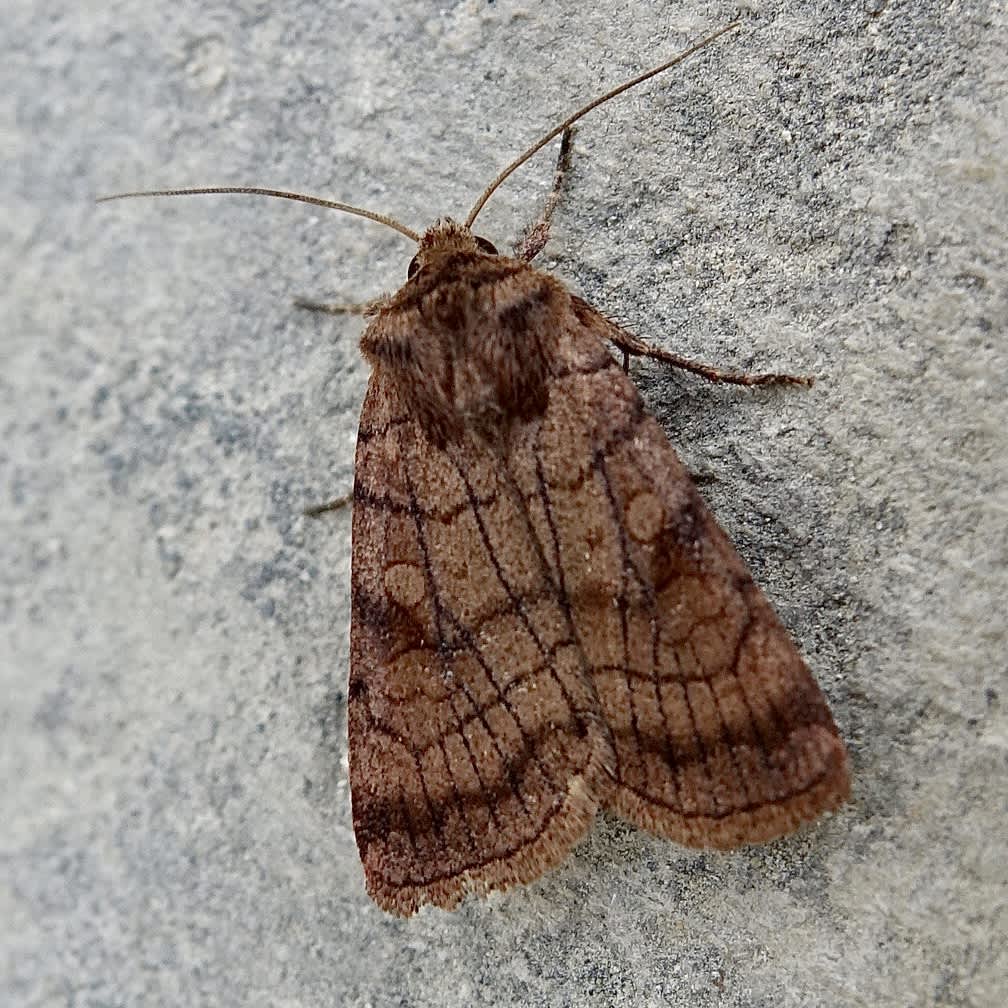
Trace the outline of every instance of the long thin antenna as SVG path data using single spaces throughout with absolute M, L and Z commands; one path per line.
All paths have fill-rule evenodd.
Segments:
M 421 236 L 416 232 L 386 215 L 338 202 L 302 194 L 267 188 L 253 187 L 204 187 L 198 188 L 141 191 L 116 194 L 98 198 L 95 202 L 102 202 L 129 198 L 192 195 L 217 194 L 247 194 L 267 196 L 297 201 L 329 209 L 334 209 L 365 218 L 392 228 L 418 244 Z
M 645 81 L 677 65 L 711 44 L 720 37 L 740 25 L 740 21 L 735 21 L 720 29 L 683 51 L 667 62 L 630 80 L 597 98 L 578 110 L 544 136 L 509 165 L 492 181 L 479 198 L 466 219 L 466 227 L 470 227 L 494 191 L 519 167 L 552 140 L 582 117 L 602 104 Z

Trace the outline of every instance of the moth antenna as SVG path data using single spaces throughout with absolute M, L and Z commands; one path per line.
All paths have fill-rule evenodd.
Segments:
M 466 219 L 466 227 L 471 227 L 475 219 L 495 190 L 517 169 L 547 144 L 578 120 L 602 104 L 645 81 L 677 65 L 708 46 L 723 35 L 740 26 L 741 21 L 734 21 L 718 30 L 681 52 L 670 60 L 624 83 L 586 104 L 545 135 L 510 164 L 494 179 L 481 195 Z
M 174 189 L 128 192 L 104 196 L 97 199 L 97 203 L 128 198 L 192 195 L 217 194 L 248 194 L 279 198 L 297 201 L 328 209 L 333 209 L 368 219 L 392 228 L 419 245 L 420 239 L 419 234 L 389 216 L 339 202 L 303 194 L 261 187 L 204 187 L 200 188 Z

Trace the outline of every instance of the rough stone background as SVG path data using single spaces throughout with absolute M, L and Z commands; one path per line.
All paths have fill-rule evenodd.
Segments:
M 579 102 L 660 60 L 739 11 L 722 3 L 495 3 L 261 2 L 79 5 L 1 2 L 2 220 L 0 683 L 0 1001 L 13 1005 L 614 1006 L 1001 1005 L 1006 987 L 1006 534 L 1008 115 L 1004 93 L 1008 22 L 1002 2 L 747 3 L 743 29 L 688 65 L 594 113 L 581 124 L 569 187 L 544 264 L 641 335 L 720 365 L 816 373 L 814 390 L 745 393 L 639 365 L 633 374 L 815 669 L 852 751 L 855 797 L 841 813 L 783 842 L 724 855 L 686 851 L 605 817 L 564 866 L 528 888 L 397 922 L 367 900 L 351 827 L 345 769 L 349 516 L 305 521 L 301 508 L 347 489 L 366 370 L 355 349 L 360 323 L 293 311 L 296 294 L 365 299 L 402 282 L 411 248 L 391 230 L 269 199 L 218 198 L 93 205 L 95 194 L 164 184 L 260 183 L 298 188 L 385 210 L 415 227 L 466 209 L 501 165 Z M 505 246 L 535 213 L 553 175 L 547 151 L 506 184 L 481 217 L 480 231 Z

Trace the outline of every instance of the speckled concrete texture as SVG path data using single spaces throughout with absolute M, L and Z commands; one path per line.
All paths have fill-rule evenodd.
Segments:
M 606 817 L 560 869 L 530 887 L 399 922 L 366 898 L 351 826 L 345 768 L 349 515 L 308 522 L 301 509 L 350 488 L 355 426 L 367 371 L 356 350 L 360 321 L 312 316 L 291 307 L 296 295 L 363 300 L 400 284 L 412 251 L 400 236 L 369 223 L 292 204 L 232 197 L 93 205 L 95 195 L 145 186 L 250 183 L 302 189 L 385 211 L 420 229 L 442 214 L 462 215 L 488 180 L 522 148 L 581 101 L 660 60 L 738 12 L 727 4 L 406 2 L 49 5 L 1 2 L 3 336 L 0 340 L 0 815 L 0 1002 L 14 1006 L 774 1006 L 1000 1006 L 1008 983 L 1006 726 L 1008 189 L 1007 17 L 1003 3 L 751 3 L 742 8 L 743 28 L 688 65 L 593 113 L 578 130 L 572 174 L 543 265 L 642 336 L 719 365 L 815 373 L 812 391 L 736 391 L 640 364 L 632 374 L 816 671 L 851 750 L 855 796 L 840 813 L 782 842 L 729 854 L 689 852 Z M 535 214 L 553 176 L 549 150 L 513 177 L 480 216 L 480 231 L 505 248 Z

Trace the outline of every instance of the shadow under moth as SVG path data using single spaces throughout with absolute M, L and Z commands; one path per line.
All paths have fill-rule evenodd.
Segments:
M 372 370 L 360 419 L 352 500 L 352 608 L 347 733 L 353 821 L 368 891 L 383 909 L 406 917 L 426 903 L 452 909 L 464 896 L 531 881 L 565 858 L 604 808 L 659 836 L 693 847 L 731 848 L 778 838 L 846 800 L 850 785 L 845 749 L 821 691 L 769 603 L 696 490 L 686 470 L 624 369 L 629 355 L 647 356 L 716 380 L 748 385 L 808 381 L 783 375 L 733 375 L 648 346 L 530 263 L 544 247 L 569 156 L 572 124 L 595 107 L 687 58 L 732 28 L 733 24 L 576 111 L 498 175 L 461 225 L 445 217 L 421 234 L 382 214 L 315 197 L 258 187 L 224 187 L 127 193 L 112 197 L 233 192 L 278 196 L 357 214 L 393 227 L 418 245 L 404 285 L 395 293 L 359 307 L 302 303 L 319 311 L 358 311 L 371 318 L 359 345 Z M 521 164 L 557 136 L 563 139 L 554 187 L 540 218 L 507 257 L 471 228 L 488 197 Z M 346 504 L 345 499 L 311 510 L 314 514 Z

